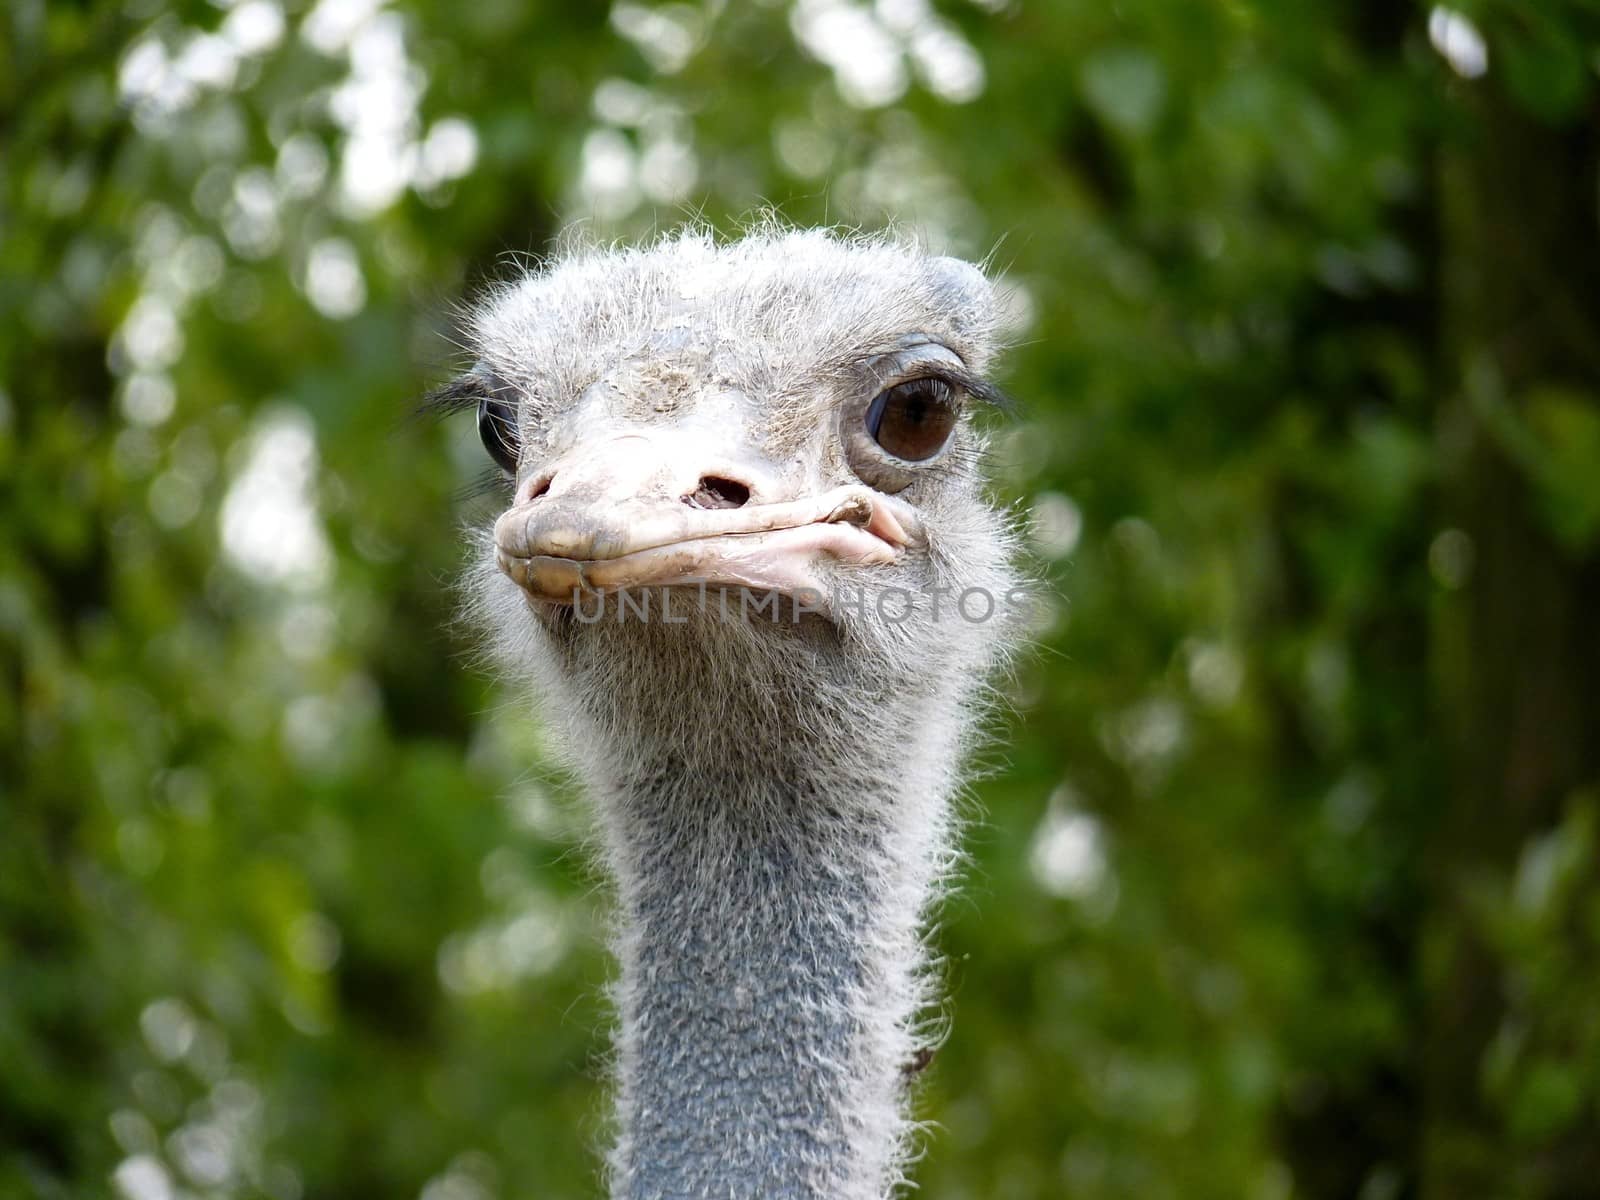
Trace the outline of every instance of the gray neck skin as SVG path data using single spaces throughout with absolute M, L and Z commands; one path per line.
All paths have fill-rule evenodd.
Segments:
M 614 1196 L 635 1200 L 681 1197 L 878 1199 L 894 1189 L 909 1128 L 904 1116 L 907 1065 L 917 1050 L 909 1024 L 922 1000 L 918 924 L 942 846 L 944 799 L 933 773 L 908 763 L 852 764 L 845 784 L 839 766 L 801 762 L 802 750 L 786 762 L 742 762 L 735 756 L 693 766 L 667 756 L 643 758 L 602 798 L 620 892 L 618 1098 L 619 1140 L 611 1161 Z

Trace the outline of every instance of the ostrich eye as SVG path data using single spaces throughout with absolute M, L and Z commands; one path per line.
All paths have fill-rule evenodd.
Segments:
M 907 381 L 886 389 L 873 400 L 865 415 L 866 432 L 883 451 L 903 461 L 920 462 L 934 457 L 948 442 L 959 415 L 959 404 L 951 386 L 942 379 L 921 378 Z
M 483 445 L 498 466 L 509 475 L 516 475 L 520 449 L 516 412 L 514 406 L 503 401 L 485 397 L 478 401 L 478 432 Z

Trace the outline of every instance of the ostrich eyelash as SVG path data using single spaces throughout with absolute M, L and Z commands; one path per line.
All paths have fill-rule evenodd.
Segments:
M 486 395 L 492 396 L 504 389 L 472 372 L 458 377 L 428 392 L 417 407 L 417 416 L 424 417 L 444 418 L 457 412 L 476 407 Z
M 940 364 L 934 366 L 924 373 L 928 377 L 939 379 L 965 393 L 976 401 L 1007 415 L 1016 415 L 1021 407 L 1017 400 L 998 386 L 969 372 Z
M 876 386 L 881 389 L 924 380 L 934 380 L 945 384 L 957 393 L 1009 416 L 1016 416 L 1021 408 L 1018 402 L 1001 388 L 982 377 L 947 362 L 934 361 L 914 364 L 903 377 L 892 372 L 876 378 Z

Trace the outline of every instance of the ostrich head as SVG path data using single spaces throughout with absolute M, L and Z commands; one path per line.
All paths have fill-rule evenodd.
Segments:
M 618 1142 L 611 1159 L 617 1194 L 882 1196 L 897 1181 L 905 1147 L 904 1068 L 917 1059 L 927 987 L 917 925 L 948 860 L 948 805 L 984 678 L 1016 622 L 1018 595 L 1005 517 L 985 497 L 973 410 L 998 395 L 986 380 L 999 323 L 995 292 L 977 267 L 890 240 L 765 229 L 730 245 L 690 231 L 642 249 L 576 251 L 489 294 L 470 321 L 475 367 L 446 390 L 450 402 L 476 405 L 484 445 L 513 482 L 509 505 L 483 537 L 473 593 L 504 665 L 533 684 L 597 800 L 603 846 L 619 892 Z
M 721 247 L 701 233 L 683 233 L 647 249 L 579 252 L 492 292 L 471 320 L 477 366 L 449 389 L 454 401 L 476 401 L 483 443 L 516 489 L 487 542 L 476 594 L 504 661 L 533 677 L 563 723 L 590 718 L 635 743 L 654 734 L 681 753 L 691 742 L 722 741 L 748 754 L 756 717 L 838 686 L 859 697 L 968 693 L 1010 630 L 1018 601 L 1005 519 L 984 497 L 973 409 L 999 396 L 986 379 L 1000 317 L 992 286 L 975 266 L 896 243 L 810 232 L 767 232 Z M 726 720 L 735 697 L 754 704 L 743 722 Z M 914 731 L 881 729 L 857 735 L 915 740 Z

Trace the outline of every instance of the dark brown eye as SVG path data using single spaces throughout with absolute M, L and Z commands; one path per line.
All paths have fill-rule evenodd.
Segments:
M 495 463 L 509 475 L 515 476 L 520 454 L 520 443 L 515 406 L 504 401 L 485 397 L 478 402 L 478 430 L 481 441 Z
M 868 408 L 865 417 L 866 431 L 882 450 L 903 461 L 918 462 L 932 458 L 944 448 L 956 424 L 960 406 L 949 383 L 937 378 L 921 378 L 900 383 L 880 393 Z

